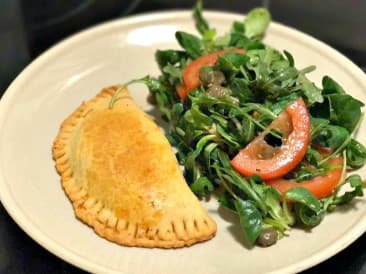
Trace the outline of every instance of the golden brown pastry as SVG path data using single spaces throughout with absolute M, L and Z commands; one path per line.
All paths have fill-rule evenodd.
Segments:
M 112 109 L 107 108 L 111 98 L 117 87 L 112 87 L 103 90 L 93 99 L 83 104 L 69 117 L 64 121 L 53 146 L 53 153 L 57 170 L 61 176 L 63 188 L 73 204 L 76 216 L 84 222 L 93 227 L 97 234 L 111 241 L 128 246 L 157 247 L 166 248 L 187 246 L 212 238 L 216 231 L 216 224 L 208 215 L 187 185 L 182 175 L 175 157 L 167 140 L 150 117 L 137 107 L 126 89 L 119 95 Z

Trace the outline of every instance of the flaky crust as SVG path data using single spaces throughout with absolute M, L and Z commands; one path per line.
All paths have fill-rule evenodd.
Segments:
M 95 230 L 97 234 L 111 241 L 128 246 L 171 248 L 189 246 L 197 242 L 208 240 L 214 236 L 216 231 L 216 224 L 208 215 L 187 185 L 182 175 L 175 157 L 168 142 L 152 119 L 137 107 L 125 89 L 119 96 L 112 110 L 107 107 L 118 86 L 103 89 L 94 99 L 83 104 L 63 122 L 53 145 L 53 155 L 57 170 L 61 177 L 63 188 L 72 203 L 76 216 Z

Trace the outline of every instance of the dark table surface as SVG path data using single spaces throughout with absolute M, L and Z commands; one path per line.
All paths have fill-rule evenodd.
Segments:
M 22 69 L 42 52 L 61 39 L 86 27 L 114 18 L 151 11 L 183 8 L 190 9 L 195 1 L 181 0 L 176 1 L 164 0 L 150 0 L 128 1 L 106 0 L 102 1 L 90 0 L 49 1 L 39 0 L 30 1 L 26 0 L 0 0 L 0 96 L 11 82 Z M 244 13 L 254 6 L 263 5 L 269 7 L 274 20 L 299 29 L 333 46 L 347 56 L 364 70 L 366 69 L 366 0 L 322 0 L 296 1 L 292 0 L 260 1 L 227 0 L 223 1 L 205 0 L 205 8 L 211 9 Z M 67 263 L 50 253 L 35 242 L 20 229 L 0 203 L 0 273 L 84 273 L 83 271 Z M 344 250 L 326 261 L 303 272 L 305 273 L 366 273 L 366 233 Z

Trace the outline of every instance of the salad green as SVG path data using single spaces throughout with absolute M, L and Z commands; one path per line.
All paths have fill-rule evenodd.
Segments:
M 184 175 L 193 192 L 200 197 L 207 197 L 213 194 L 218 195 L 220 205 L 237 213 L 245 240 L 251 245 L 255 244 L 263 231 L 274 231 L 280 239 L 293 225 L 300 224 L 309 227 L 317 226 L 327 213 L 363 194 L 364 183 L 359 175 L 346 176 L 347 170 L 362 167 L 366 160 L 366 148 L 354 138 L 363 117 L 361 109 L 364 104 L 350 95 L 334 80 L 328 76 L 324 76 L 321 87 L 316 86 L 306 75 L 315 69 L 315 66 L 298 69 L 293 56 L 287 51 L 281 52 L 262 42 L 271 18 L 269 12 L 263 8 L 257 8 L 250 11 L 243 21 L 234 21 L 230 29 L 224 36 L 218 36 L 215 29 L 211 27 L 202 14 L 202 2 L 198 1 L 193 10 L 194 21 L 200 36 L 180 31 L 176 32 L 176 38 L 182 50 L 158 50 L 155 56 L 161 72 L 159 77 L 146 76 L 128 83 L 138 82 L 146 84 L 164 119 L 169 122 L 170 127 L 167 136 L 170 142 L 177 150 L 177 158 L 184 167 Z M 341 170 L 336 186 L 327 197 L 318 197 L 304 187 L 294 187 L 284 193 L 268 185 L 259 174 L 244 176 L 234 169 L 230 160 L 250 143 L 262 132 L 267 132 L 264 138 L 267 145 L 278 151 L 284 142 L 284 133 L 278 130 L 269 130 L 269 125 L 275 120 L 298 98 L 302 98 L 305 102 L 310 120 L 310 141 L 306 148 L 305 156 L 284 178 L 299 182 L 320 178 L 335 169 Z M 184 77 L 185 70 L 192 61 L 215 52 L 221 52 L 216 57 L 216 63 L 199 67 L 199 86 L 190 90 L 185 98 L 180 97 L 176 90 L 179 85 L 186 85 Z M 328 161 L 335 158 L 344 159 L 341 166 L 334 166 Z M 346 185 L 349 190 L 345 192 L 339 190 Z M 245 49 L 241 52 L 229 49 Z M 113 98 L 110 107 L 114 104 Z

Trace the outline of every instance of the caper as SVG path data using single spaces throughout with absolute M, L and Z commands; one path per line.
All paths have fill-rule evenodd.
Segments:
M 204 68 L 200 70 L 199 77 L 201 82 L 203 86 L 207 87 L 211 85 L 221 85 L 225 83 L 226 82 L 225 75 L 220 71 L 210 69 L 206 68 Z
M 228 94 L 228 89 L 222 86 L 216 84 L 212 84 L 214 85 L 209 86 L 207 90 L 207 93 L 211 96 L 215 97 L 216 98 L 222 98 L 226 95 Z
M 155 105 L 157 104 L 156 95 L 152 93 L 149 93 L 147 99 L 147 100 L 150 104 Z
M 271 228 L 266 228 L 264 229 L 263 229 L 256 241 L 259 246 L 266 247 L 270 246 L 276 243 L 278 238 L 278 232 L 275 230 Z

